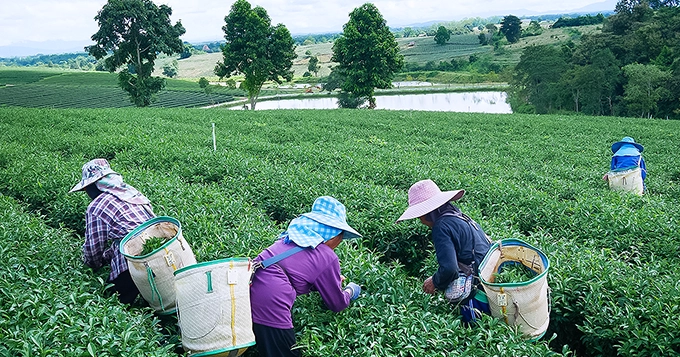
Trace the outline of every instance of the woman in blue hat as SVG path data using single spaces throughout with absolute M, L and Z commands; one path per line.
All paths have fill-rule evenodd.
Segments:
M 621 141 L 615 142 L 611 147 L 613 155 L 611 161 L 610 168 L 610 172 L 623 171 L 629 169 L 634 169 L 638 167 L 641 169 L 641 177 L 643 181 L 643 185 L 646 177 L 646 167 L 645 162 L 641 154 L 644 149 L 642 145 L 635 142 L 633 138 L 629 137 L 624 137 Z M 603 180 L 609 180 L 609 173 L 604 175 Z
M 305 213 L 291 221 L 286 231 L 281 234 L 276 242 L 259 254 L 255 261 L 259 267 L 253 277 L 250 292 L 253 327 L 258 353 L 260 357 L 289 357 L 300 356 L 300 349 L 295 348 L 296 338 L 291 313 L 296 297 L 314 291 L 318 292 L 326 307 L 332 311 L 339 312 L 348 307 L 351 301 L 357 300 L 362 289 L 358 284 L 350 283 L 343 287 L 343 278 L 340 274 L 339 260 L 334 250 L 342 240 L 362 237 L 359 233 L 347 224 L 345 206 L 333 197 L 323 195 L 314 201 L 311 212 Z

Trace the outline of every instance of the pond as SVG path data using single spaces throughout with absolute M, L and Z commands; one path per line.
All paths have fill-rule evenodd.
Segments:
M 506 101 L 506 93 L 497 91 L 480 91 L 478 92 L 432 93 L 396 95 L 382 95 L 376 96 L 376 109 L 397 110 L 447 111 L 452 112 L 502 113 L 512 113 L 510 106 Z M 256 104 L 256 110 L 283 109 L 337 109 L 337 98 L 326 98 L 292 99 L 285 99 L 261 101 Z M 229 109 L 244 109 L 240 105 Z

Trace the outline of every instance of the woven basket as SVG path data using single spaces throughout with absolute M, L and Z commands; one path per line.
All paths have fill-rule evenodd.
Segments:
M 546 256 L 538 249 L 518 239 L 504 239 L 492 246 L 479 267 L 480 278 L 485 290 L 492 316 L 502 319 L 509 325 L 518 327 L 525 337 L 532 339 L 539 339 L 544 335 L 548 327 L 550 310 L 548 292 L 549 288 L 547 281 L 549 266 L 549 262 Z M 500 272 L 501 265 L 507 262 L 513 262 L 520 263 L 537 274 L 528 281 L 513 283 L 494 283 L 494 273 Z
M 610 189 L 634 193 L 638 195 L 643 195 L 644 187 L 642 176 L 642 172 L 640 166 L 635 168 L 619 171 L 612 171 L 608 172 L 608 181 Z
M 179 270 L 175 272 L 175 283 L 177 295 L 177 307 L 178 323 L 181 329 L 182 345 L 193 356 L 237 356 L 256 343 L 252 328 L 252 321 L 250 301 L 250 280 L 252 273 L 251 261 L 247 258 L 229 258 L 196 264 Z
M 183 237 L 180 222 L 170 217 L 160 216 L 149 220 L 127 234 L 120 244 L 120 251 L 126 258 L 131 276 L 141 295 L 158 314 L 174 314 L 176 310 L 174 275 L 175 271 L 186 266 L 196 264 L 196 259 L 190 246 Z M 163 245 L 150 253 L 142 256 L 137 255 L 142 252 L 146 240 L 152 237 L 169 238 Z

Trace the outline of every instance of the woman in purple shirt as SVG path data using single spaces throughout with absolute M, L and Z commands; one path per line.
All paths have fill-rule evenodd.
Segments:
M 296 341 L 292 320 L 291 310 L 297 296 L 317 291 L 326 305 L 331 311 L 338 312 L 348 307 L 350 302 L 358 298 L 362 288 L 352 282 L 343 288 L 339 260 L 334 250 L 342 240 L 360 237 L 359 233 L 347 224 L 345 206 L 334 198 L 329 196 L 323 196 L 316 199 L 312 207 L 312 211 L 292 220 L 286 231 L 281 234 L 276 242 L 259 254 L 255 261 L 261 262 L 293 249 L 299 250 L 292 256 L 281 260 L 265 268 L 258 269 L 254 275 L 250 291 L 253 328 L 258 352 L 261 357 L 286 356 L 300 356 L 300 349 L 293 349 Z

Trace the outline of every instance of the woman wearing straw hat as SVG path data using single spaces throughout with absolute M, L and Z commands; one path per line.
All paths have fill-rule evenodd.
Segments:
M 141 224 L 154 217 L 149 200 L 133 187 L 124 183 L 121 175 L 112 170 L 106 159 L 95 159 L 86 163 L 82 168 L 82 180 L 68 192 L 85 191 L 92 200 L 86 211 L 86 220 L 85 241 L 83 247 L 83 260 L 86 265 L 94 269 L 98 269 L 105 265 L 110 265 L 111 271 L 107 282 L 114 284 L 113 291 L 118 294 L 118 298 L 121 303 L 131 304 L 139 293 L 130 275 L 125 257 L 120 252 L 118 244 L 128 233 Z
M 269 267 L 258 269 L 254 275 L 250 291 L 253 326 L 257 349 L 260 356 L 300 356 L 300 349 L 294 349 L 296 340 L 292 322 L 291 310 L 297 296 L 314 291 L 318 291 L 327 308 L 337 313 L 348 307 L 350 302 L 358 298 L 361 291 L 360 286 L 351 282 L 343 288 L 339 260 L 334 250 L 342 240 L 360 237 L 359 233 L 347 224 L 345 206 L 334 198 L 329 196 L 323 196 L 316 199 L 310 213 L 305 213 L 291 221 L 286 231 L 282 233 L 277 241 L 259 254 L 255 261 Z M 277 262 L 270 265 L 266 265 L 272 259 Z M 286 259 L 281 256 L 289 257 L 291 252 L 296 255 Z
M 431 237 L 433 242 L 439 267 L 436 273 L 424 281 L 423 292 L 433 294 L 437 291 L 443 291 L 448 299 L 454 303 L 473 300 L 468 299 L 476 282 L 474 278 L 478 275 L 477 269 L 490 247 L 490 241 L 480 226 L 451 202 L 461 199 L 466 191 L 463 190 L 443 191 L 430 179 L 417 182 L 411 186 L 408 192 L 408 209 L 398 218 L 397 222 L 418 217 L 423 224 L 432 229 Z M 485 311 L 489 306 L 472 306 L 464 304 L 463 314 L 464 320 L 468 321 L 474 318 L 471 314 L 475 308 Z M 464 307 L 471 306 L 469 310 Z
M 615 142 L 611 147 L 613 155 L 611 159 L 610 170 L 613 171 L 619 171 L 639 167 L 641 170 L 641 177 L 644 183 L 646 176 L 646 164 L 641 154 L 645 148 L 640 144 L 635 142 L 632 137 L 624 137 L 621 141 Z M 603 176 L 603 180 L 607 181 L 609 177 L 608 173 Z

